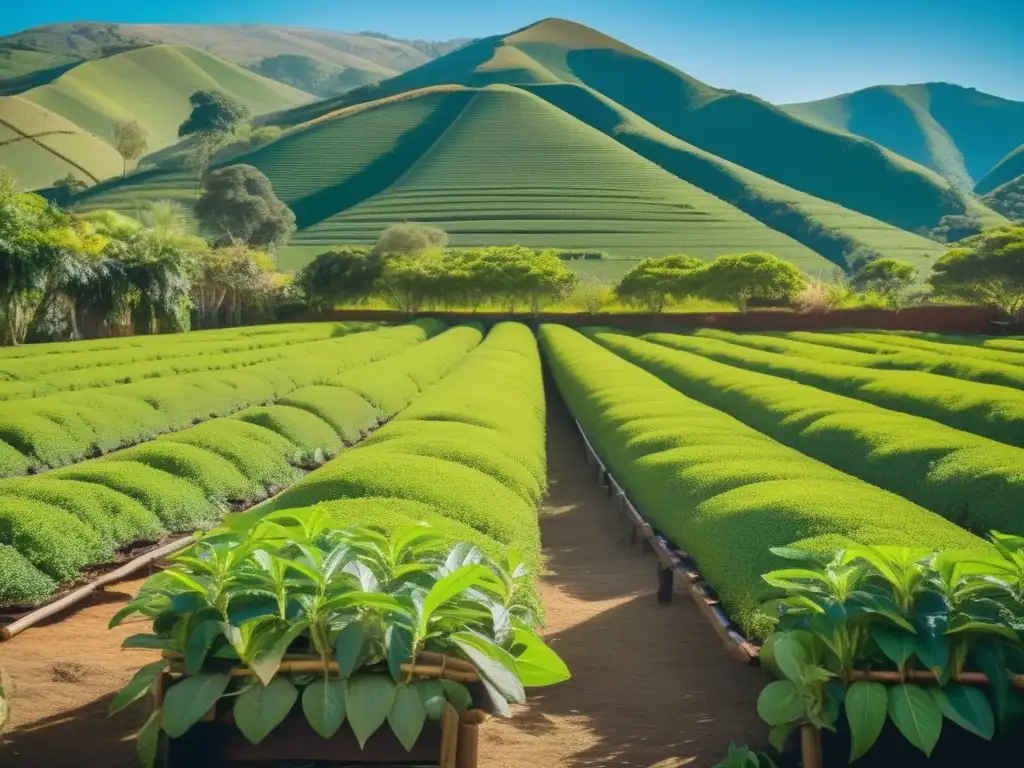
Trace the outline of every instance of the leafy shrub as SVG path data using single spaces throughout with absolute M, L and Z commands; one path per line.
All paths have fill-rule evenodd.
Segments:
M 1024 530 L 1018 502 L 1024 489 L 1024 450 L 964 432 L 916 416 L 900 413 L 773 376 L 739 369 L 700 356 L 609 333 L 596 333 L 593 338 L 619 355 L 653 373 L 684 394 L 731 415 L 765 435 L 872 484 L 898 494 L 973 530 L 1001 529 L 1013 533 Z
M 698 289 L 697 277 L 705 267 L 705 263 L 700 259 L 684 255 L 650 258 L 641 261 L 624 274 L 615 288 L 615 294 L 621 301 L 638 305 L 650 312 L 661 312 L 671 301 L 680 301 L 696 294 Z
M 382 231 L 372 249 L 371 253 L 377 257 L 397 256 L 402 257 L 415 256 L 433 248 L 445 248 L 448 243 L 448 235 L 441 229 L 411 222 L 405 222 L 391 225 Z
M 57 584 L 25 558 L 15 547 L 0 543 L 0 605 L 33 604 L 43 600 L 57 589 Z
M 355 443 L 377 426 L 380 415 L 377 409 L 357 394 L 339 387 L 325 386 L 314 386 L 302 388 L 279 400 L 278 404 L 302 409 L 310 412 L 329 424 L 345 444 Z
M 1024 310 L 1024 226 L 1005 226 L 988 230 L 959 242 L 956 247 L 946 252 L 934 265 L 928 281 L 939 296 L 988 305 L 997 308 L 1013 319 Z
M 34 566 L 56 582 L 68 581 L 85 566 L 110 559 L 114 552 L 95 531 L 73 514 L 58 507 L 28 498 L 5 497 L 0 505 L 0 544 L 12 547 Z
M 247 423 L 263 427 L 283 436 L 296 446 L 302 453 L 304 463 L 318 463 L 340 451 L 344 443 L 332 426 L 322 419 L 305 409 L 281 405 L 249 408 L 232 417 Z
M 725 301 L 733 304 L 744 314 L 752 301 L 790 303 L 806 286 L 807 280 L 794 265 L 771 254 L 756 252 L 743 254 L 719 256 L 698 275 L 699 295 L 715 300 Z
M 1024 393 L 998 386 L 962 381 L 925 372 L 871 370 L 789 357 L 770 352 L 744 348 L 722 340 L 656 333 L 643 336 L 645 340 L 745 369 L 773 375 L 898 411 L 923 417 L 939 423 L 1013 445 L 1024 446 Z
M 118 462 L 128 462 L 146 465 L 187 481 L 191 485 L 199 489 L 210 499 L 220 502 L 254 498 L 259 496 L 263 489 L 250 481 L 229 461 L 215 453 L 193 445 L 163 441 L 155 441 L 125 450 L 101 460 L 97 463 Z
M 765 636 L 772 624 L 760 605 L 767 592 L 760 575 L 772 567 L 767 546 L 792 546 L 815 551 L 831 551 L 844 542 L 936 547 L 952 550 L 987 551 L 987 545 L 980 539 L 907 500 L 836 470 L 778 442 L 720 411 L 686 396 L 656 377 L 567 327 L 544 325 L 539 336 L 554 378 L 574 418 L 580 423 L 593 446 L 639 510 L 654 527 L 695 558 L 704 576 L 713 585 L 728 611 L 750 636 Z M 658 347 L 636 340 L 641 347 Z

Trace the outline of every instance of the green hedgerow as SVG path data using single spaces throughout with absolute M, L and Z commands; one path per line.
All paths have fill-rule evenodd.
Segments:
M 281 405 L 249 408 L 231 417 L 241 421 L 263 427 L 284 437 L 297 447 L 301 453 L 303 461 L 312 461 L 317 463 L 341 450 L 343 442 L 331 425 L 319 417 L 303 409 Z
M 321 385 L 301 388 L 277 401 L 278 405 L 304 409 L 330 425 L 345 444 L 354 444 L 378 425 L 379 415 L 377 408 L 355 393 L 339 387 Z
M 215 453 L 193 445 L 157 440 L 119 452 L 101 461 L 115 463 L 126 462 L 142 464 L 157 469 L 184 480 L 201 490 L 207 497 L 216 501 L 241 500 L 260 497 L 264 489 L 249 480 L 228 460 Z
M 72 513 L 58 507 L 29 498 L 4 497 L 0 507 L 0 544 L 11 546 L 37 568 L 56 582 L 71 580 L 84 566 L 111 559 L 113 549 L 104 543 L 98 533 Z
M 40 602 L 57 590 L 57 583 L 38 569 L 13 547 L 0 543 L 0 605 L 33 604 Z

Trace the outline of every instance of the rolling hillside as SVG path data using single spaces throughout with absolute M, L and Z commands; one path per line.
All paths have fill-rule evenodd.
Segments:
M 443 227 L 458 245 L 519 244 L 534 247 L 584 248 L 609 251 L 624 259 L 682 251 L 707 258 L 726 252 L 770 250 L 811 272 L 825 272 L 833 266 L 817 253 L 648 161 L 602 133 L 525 90 L 501 85 L 482 88 L 446 87 L 422 90 L 322 119 L 238 160 L 259 167 L 271 179 L 279 196 L 295 210 L 299 231 L 280 258 L 282 268 L 294 268 L 339 242 L 369 243 L 389 224 L 399 220 L 421 221 Z M 148 196 L 155 176 L 131 185 L 115 185 L 108 191 L 98 190 L 80 200 L 83 207 L 116 207 L 130 211 L 136 197 Z M 171 179 L 166 177 L 155 185 L 162 189 Z
M 1013 222 L 1024 222 L 1024 173 L 986 194 L 982 199 L 986 204 Z
M 1019 177 L 1024 176 L 1024 144 L 1021 144 L 999 161 L 977 184 L 975 191 L 980 194 L 986 194 L 1001 186 L 1006 184 Z
M 508 35 L 486 38 L 378 85 L 275 116 L 274 123 L 298 124 L 334 109 L 419 88 L 448 84 L 476 86 L 498 83 L 527 86 L 565 82 L 587 86 L 670 135 L 790 187 L 911 231 L 933 228 L 942 216 L 973 211 L 979 216 L 1000 219 L 979 203 L 964 201 L 943 177 L 868 140 L 802 120 L 755 97 L 710 87 L 669 66 L 596 31 L 570 21 L 548 19 Z
M 189 115 L 188 95 L 197 90 L 220 90 L 244 102 L 257 115 L 310 101 L 311 95 L 259 76 L 195 48 L 180 46 L 152 46 L 81 64 L 51 82 L 15 96 L 0 98 L 0 126 L 17 135 L 10 141 L 0 144 L 0 164 L 14 168 L 23 189 L 46 187 L 71 167 L 82 180 L 100 180 L 121 173 L 121 160 L 110 144 L 117 121 L 136 120 L 147 130 L 150 153 L 178 142 L 177 127 Z
M 943 82 L 901 86 L 879 86 L 819 101 L 783 106 L 787 112 L 806 121 L 867 138 L 915 162 L 930 168 L 966 190 L 970 190 L 1009 152 L 1024 140 L 1024 104 Z M 981 191 L 991 191 L 999 182 Z
M 231 62 L 266 74 L 260 63 L 281 55 L 301 57 L 318 65 L 323 71 L 325 92 L 340 93 L 352 87 L 381 80 L 421 65 L 467 42 L 462 38 L 438 43 L 432 42 L 400 40 L 370 32 L 354 34 L 324 30 L 250 24 L 224 25 L 151 25 L 85 23 L 50 24 L 0 38 L 0 50 L 11 50 L 10 58 L 0 57 L 0 90 L 4 87 L 3 80 L 16 80 L 7 92 L 14 92 L 19 82 L 36 86 L 31 77 L 45 81 L 48 73 L 61 66 L 106 56 L 112 52 L 158 44 L 185 45 L 195 47 Z

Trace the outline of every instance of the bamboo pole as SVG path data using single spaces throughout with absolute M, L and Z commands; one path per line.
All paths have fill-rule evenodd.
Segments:
M 462 683 L 475 683 L 480 681 L 477 673 L 450 669 L 444 669 L 440 666 L 402 664 L 400 668 L 402 672 L 410 675 L 434 679 L 445 679 Z M 320 660 L 309 659 L 305 660 L 283 661 L 277 669 L 278 674 L 316 674 L 323 673 L 325 669 L 324 663 Z M 255 677 L 258 673 L 247 667 L 237 667 L 231 669 L 228 674 L 232 678 Z M 340 674 L 340 670 L 336 661 L 329 661 L 326 666 L 326 670 L 331 673 Z M 170 673 L 184 674 L 184 664 L 176 663 L 169 668 Z
M 802 768 L 822 768 L 823 764 L 821 731 L 811 725 L 805 725 L 801 727 L 801 744 Z
M 442 737 L 438 764 L 440 768 L 456 768 L 456 762 L 458 754 L 458 744 L 460 725 L 458 711 L 449 703 L 445 701 L 442 717 Z
M 846 674 L 847 681 L 867 681 L 887 683 L 896 683 L 915 682 L 930 683 L 938 681 L 938 677 L 932 671 L 910 670 L 901 675 L 898 671 L 871 671 L 853 670 Z M 962 672 L 954 681 L 962 684 L 984 686 L 992 684 L 987 674 L 975 672 Z M 1009 675 L 1010 684 L 1015 688 L 1024 689 L 1024 675 Z
M 186 536 L 147 553 L 130 561 L 125 565 L 98 578 L 92 582 L 45 606 L 36 610 L 0 629 L 0 641 L 9 640 L 24 630 L 80 602 L 104 586 L 118 581 L 148 565 L 193 543 L 192 537 Z
M 416 662 L 418 666 L 433 666 L 442 667 L 449 671 L 466 672 L 476 674 L 478 669 L 468 661 L 441 653 L 425 651 L 421 651 L 417 656 Z M 319 655 L 311 654 L 286 654 L 283 658 L 283 662 L 308 661 L 314 661 L 322 667 L 322 660 Z M 180 661 L 184 658 L 179 652 L 172 650 L 163 650 L 161 654 L 162 658 L 172 661 Z M 338 671 L 337 662 L 329 662 L 332 671 Z

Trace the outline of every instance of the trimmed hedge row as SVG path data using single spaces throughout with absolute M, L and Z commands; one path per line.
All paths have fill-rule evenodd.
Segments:
M 339 516 L 339 522 L 390 525 L 409 520 L 450 521 L 456 535 L 478 543 L 485 550 L 496 553 L 509 546 L 519 547 L 533 570 L 539 566 L 539 532 L 536 507 L 545 489 L 545 406 L 539 354 L 532 332 L 522 324 L 506 322 L 495 326 L 484 341 L 461 364 L 395 418 L 354 449 L 345 452 L 280 495 L 244 514 L 228 516 L 232 528 L 245 528 L 269 512 L 330 502 L 326 507 Z
M 211 371 L 181 375 L 168 380 L 151 379 L 135 383 L 78 392 L 67 392 L 28 400 L 0 403 L 0 477 L 7 477 L 42 468 L 63 466 L 129 445 L 264 402 L 270 402 L 324 377 L 401 352 L 439 332 L 445 326 L 437 320 L 422 320 L 400 326 L 289 347 L 289 356 L 237 370 Z
M 228 505 L 254 503 L 300 479 L 300 466 L 320 463 L 365 435 L 396 412 L 379 408 L 341 386 L 315 385 L 298 389 L 286 398 L 289 403 L 247 409 L 228 418 L 216 419 L 107 456 L 36 476 L 0 481 L 0 604 L 38 601 L 89 564 L 108 561 L 116 549 L 134 541 L 155 538 L 167 532 L 201 528 L 222 515 Z M 363 382 L 370 387 L 374 373 L 382 385 L 404 370 L 418 369 L 429 358 L 436 381 L 483 338 L 479 327 L 459 326 L 377 364 L 368 364 Z
M 694 354 L 611 333 L 591 331 L 592 337 L 611 351 L 653 373 L 684 394 L 731 415 L 760 432 L 847 473 L 898 494 L 978 533 L 995 530 L 1024 535 L 1024 519 L 1020 503 L 1024 495 L 1024 450 L 961 431 L 919 417 L 890 410 L 774 376 L 736 368 Z
M 883 331 L 886 335 L 890 334 L 948 344 L 954 344 L 1024 353 L 1024 336 L 996 336 L 945 334 L 921 331 Z
M 898 334 L 871 332 L 856 332 L 848 335 L 856 338 L 877 343 L 928 351 L 949 355 L 965 356 L 995 362 L 1024 366 L 1024 350 L 1014 351 L 997 348 L 959 344 L 954 346 L 944 342 Z
M 770 625 L 758 606 L 767 593 L 760 575 L 775 566 L 768 547 L 788 545 L 827 553 L 848 543 L 973 550 L 988 547 L 982 540 L 912 502 L 843 473 L 775 441 L 726 414 L 682 394 L 658 378 L 565 326 L 543 325 L 540 332 L 541 345 L 561 395 L 600 456 L 642 514 L 665 536 L 694 556 L 702 572 L 719 593 L 727 610 L 750 636 L 762 637 Z M 676 354 L 645 342 L 628 340 L 631 344 L 672 355 Z
M 891 354 L 930 353 L 945 356 L 974 359 L 980 362 L 1019 366 L 1024 362 L 1024 354 L 968 345 L 957 345 L 953 348 L 950 344 L 932 342 L 889 334 L 871 334 L 859 332 L 830 333 L 825 332 L 789 331 L 769 334 L 774 336 L 826 346 L 874 354 Z
M 701 329 L 693 332 L 694 336 L 720 340 L 746 347 L 819 362 L 886 370 L 919 371 L 974 382 L 1024 389 L 1024 367 L 1010 364 L 956 356 L 955 348 L 949 355 L 891 345 L 875 344 L 858 339 L 849 340 L 856 349 L 797 340 L 787 336 L 736 333 L 714 329 Z M 815 334 L 824 337 L 834 337 L 837 342 L 844 337 L 840 334 Z
M 645 340 L 745 369 L 774 375 L 813 386 L 819 389 L 848 396 L 894 410 L 923 417 L 945 425 L 1020 447 L 1024 445 L 1024 392 L 994 385 L 960 381 L 951 378 L 918 371 L 869 370 L 857 367 L 797 358 L 749 348 L 718 339 L 673 334 L 655 333 L 642 336 Z

